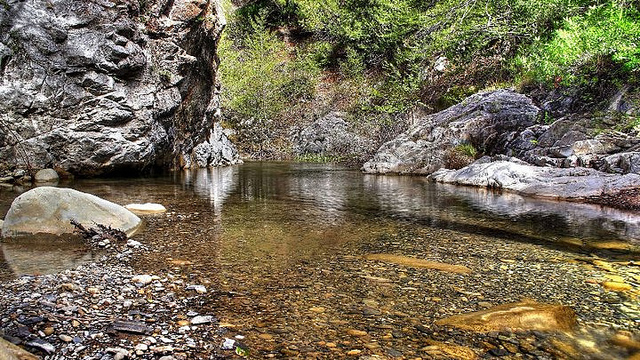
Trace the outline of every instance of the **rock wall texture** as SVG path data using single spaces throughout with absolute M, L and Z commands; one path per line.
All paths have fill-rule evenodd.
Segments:
M 209 141 L 219 106 L 216 47 L 225 22 L 218 0 L 1 0 L 0 5 L 0 163 L 36 168 L 52 167 L 74 174 L 86 176 L 156 167 L 183 166 L 195 163 L 194 147 Z M 224 161 L 231 163 L 237 161 L 237 153 Z M 200 160 L 197 165 L 219 165 L 225 162 L 203 164 Z

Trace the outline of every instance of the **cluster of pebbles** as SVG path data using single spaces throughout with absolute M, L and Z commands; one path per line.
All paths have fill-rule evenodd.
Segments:
M 0 330 L 3 338 L 47 359 L 184 359 L 207 358 L 214 356 L 225 340 L 219 333 L 216 319 L 213 315 L 201 312 L 202 296 L 208 291 L 204 285 L 190 284 L 182 278 L 171 273 L 161 276 L 136 273 L 128 264 L 134 252 L 141 251 L 142 246 L 130 240 L 128 250 L 103 257 L 99 263 L 86 264 L 57 274 L 34 276 L 23 276 L 15 280 L 0 284 Z

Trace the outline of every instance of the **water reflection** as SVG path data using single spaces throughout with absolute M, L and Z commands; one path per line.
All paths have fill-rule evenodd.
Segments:
M 238 254 L 234 247 L 248 241 L 262 244 L 259 252 L 289 252 L 299 248 L 322 250 L 331 246 L 372 234 L 375 229 L 398 221 L 474 234 L 527 242 L 544 243 L 548 246 L 564 248 L 569 244 L 580 251 L 598 242 L 623 241 L 636 247 L 640 245 L 640 216 L 636 213 L 592 205 L 534 199 L 508 193 L 497 193 L 490 190 L 430 183 L 422 177 L 409 177 L 366 175 L 334 165 L 323 164 L 268 163 L 250 162 L 239 166 L 183 171 L 157 178 L 80 180 L 58 185 L 72 187 L 121 204 L 136 202 L 156 202 L 165 205 L 170 211 L 185 215 L 194 214 L 190 221 L 200 224 L 198 232 L 214 221 L 223 225 L 223 233 L 215 235 L 232 244 L 230 252 Z M 3 273 L 53 272 L 92 260 L 94 255 L 85 248 L 53 242 L 14 243 L 3 241 L 4 262 L 0 258 L 0 268 L 8 269 Z M 5 213 L 17 192 L 0 189 L 0 206 Z M 274 256 L 274 262 L 282 260 Z
M 215 214 L 220 215 L 222 211 L 223 205 L 230 193 L 236 189 L 238 181 L 238 166 L 229 166 L 228 167 L 212 168 L 207 169 L 187 170 L 183 171 L 181 180 L 187 189 L 192 189 L 199 196 L 209 200 Z
M 97 260 L 101 253 L 88 248 L 81 238 L 73 236 L 40 235 L 10 239 L 3 239 L 1 247 L 2 257 L 0 261 L 0 279 L 6 279 L 25 274 L 46 274 L 55 273 L 78 266 L 85 263 Z

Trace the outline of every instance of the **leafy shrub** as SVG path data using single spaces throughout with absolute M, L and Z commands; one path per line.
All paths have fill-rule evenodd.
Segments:
M 613 1 L 608 3 L 592 7 L 583 14 L 568 18 L 563 22 L 562 27 L 555 31 L 550 41 L 538 40 L 516 60 L 516 65 L 520 67 L 523 73 L 539 81 L 558 84 L 571 84 L 582 81 L 588 81 L 588 73 L 599 73 L 598 66 L 610 60 L 621 67 L 625 72 L 637 72 L 640 66 L 640 13 L 637 8 L 623 1 Z

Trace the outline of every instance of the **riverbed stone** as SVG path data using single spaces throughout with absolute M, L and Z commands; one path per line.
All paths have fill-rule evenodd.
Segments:
M 136 203 L 131 203 L 133 204 L 128 204 L 123 207 L 137 215 L 153 214 L 157 214 L 166 212 L 167 210 L 163 205 L 154 203 L 146 203 L 142 204 Z
M 26 234 L 47 233 L 59 235 L 74 232 L 74 227 L 69 221 L 74 220 L 88 228 L 100 224 L 121 230 L 131 236 L 140 225 L 142 221 L 135 215 L 121 206 L 100 198 L 96 196 L 71 189 L 50 187 L 45 186 L 32 189 L 18 196 L 13 202 L 5 218 L 2 228 L 2 236 L 7 237 L 17 236 Z
M 34 179 L 37 183 L 53 183 L 58 181 L 59 180 L 59 176 L 55 170 L 51 169 L 43 169 L 41 170 L 40 170 L 35 174 Z
M 436 321 L 436 325 L 451 326 L 460 329 L 481 332 L 501 331 L 505 329 L 530 331 L 534 330 L 541 331 L 570 331 L 576 326 L 577 322 L 576 314 L 571 308 L 562 305 L 544 304 L 538 303 L 531 301 L 524 301 L 524 302 L 505 304 L 486 310 L 466 314 L 456 315 Z
M 468 274 L 472 272 L 472 270 L 465 266 L 459 265 L 455 265 L 421 259 L 405 256 L 389 254 L 369 254 L 364 256 L 365 259 L 370 260 L 374 260 L 389 263 L 405 266 L 412 267 L 430 269 L 459 274 Z

